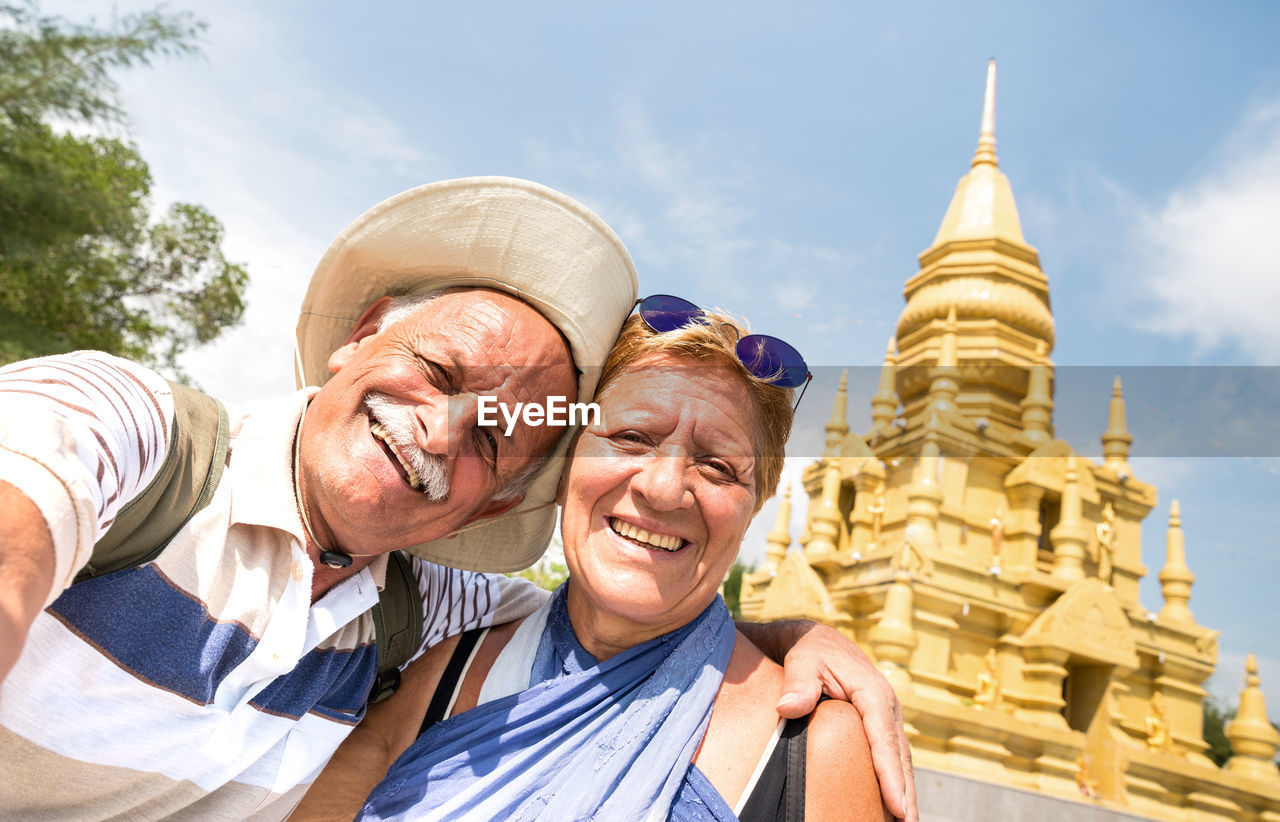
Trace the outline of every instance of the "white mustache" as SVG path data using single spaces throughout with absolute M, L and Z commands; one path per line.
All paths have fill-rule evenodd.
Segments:
M 445 499 L 450 491 L 445 458 L 423 451 L 416 443 L 415 436 L 414 405 L 377 393 L 371 393 L 366 396 L 365 402 L 375 420 L 386 429 L 388 438 L 398 454 L 411 466 L 420 483 L 419 490 L 432 501 L 438 502 Z

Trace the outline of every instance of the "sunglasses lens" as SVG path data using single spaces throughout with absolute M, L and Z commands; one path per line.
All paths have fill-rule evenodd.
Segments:
M 654 295 L 644 299 L 640 304 L 639 313 L 644 322 L 653 330 L 660 333 L 670 332 L 687 325 L 692 321 L 703 316 L 703 311 L 692 303 L 681 298 L 668 295 Z
M 736 351 L 740 360 L 753 376 L 777 386 L 785 388 L 794 388 L 804 383 L 808 377 L 808 369 L 802 357 L 797 350 L 783 340 L 767 335 L 753 334 L 743 337 L 737 344 Z

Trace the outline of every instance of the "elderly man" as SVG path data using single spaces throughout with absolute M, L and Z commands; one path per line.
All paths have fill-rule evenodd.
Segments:
M 480 425 L 480 396 L 509 405 L 590 398 L 600 364 L 635 296 L 635 270 L 619 239 L 597 216 L 567 197 L 535 184 L 499 178 L 475 178 L 420 187 L 392 198 L 359 218 L 336 239 L 316 270 L 298 325 L 299 382 L 323 387 L 232 415 L 226 467 L 209 503 L 184 524 L 156 559 L 72 585 L 125 505 L 156 480 L 174 435 L 171 388 L 155 373 L 93 352 L 15 364 L 0 381 L 0 673 L 0 808 L 21 818 L 281 818 L 362 714 L 377 665 L 373 615 L 391 551 L 409 548 L 423 613 L 420 649 L 456 632 L 528 613 L 541 595 L 520 582 L 458 570 L 503 571 L 527 566 L 544 548 L 554 520 L 553 494 L 565 430 L 523 419 L 511 427 Z M 839 647 L 835 675 L 874 690 L 882 685 L 858 674 L 860 662 Z M 807 680 L 835 643 L 821 636 L 811 642 Z M 894 753 L 888 755 L 888 792 L 903 784 Z M 434 294 L 427 300 L 388 294 Z

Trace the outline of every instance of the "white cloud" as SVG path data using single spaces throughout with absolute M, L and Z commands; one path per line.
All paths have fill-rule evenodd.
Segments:
M 809 304 L 823 272 L 846 274 L 856 261 L 848 252 L 827 246 L 793 242 L 767 227 L 761 229 L 762 218 L 750 203 L 759 199 L 758 182 L 749 168 L 742 168 L 742 148 L 708 133 L 672 138 L 655 123 L 647 108 L 635 100 L 623 100 L 616 105 L 611 143 L 614 156 L 604 157 L 576 148 L 552 147 L 542 142 L 527 142 L 530 159 L 550 177 L 569 181 L 560 184 L 604 215 L 623 238 L 643 271 L 661 271 L 723 295 L 741 288 L 743 281 L 788 283 L 787 287 L 761 287 L 760 293 L 779 297 L 792 312 Z M 796 272 L 804 272 L 806 286 L 789 288 Z
M 1148 330 L 1173 336 L 1190 335 L 1202 352 L 1232 345 L 1259 363 L 1280 363 L 1280 326 L 1274 315 L 1280 303 L 1280 166 L 1280 100 L 1254 110 L 1230 136 L 1212 169 L 1199 180 L 1171 194 L 1159 212 L 1139 218 L 1134 235 L 1141 285 L 1154 303 L 1153 313 L 1140 323 Z
M 743 226 L 753 215 L 741 195 L 742 180 L 731 178 L 723 172 L 724 155 L 708 145 L 689 144 L 677 145 L 663 139 L 642 107 L 634 102 L 620 105 L 617 117 L 619 165 L 635 174 L 631 182 L 653 206 L 651 213 L 660 223 L 654 230 L 646 230 L 638 253 L 669 263 L 676 263 L 696 276 L 728 274 L 737 257 L 753 245 L 744 234 Z
M 775 295 L 778 305 L 786 311 L 797 312 L 809 307 L 818 291 L 817 286 L 812 283 L 791 282 L 775 289 Z
M 1170 457 L 1131 457 L 1129 461 L 1134 477 L 1139 480 L 1160 489 L 1164 489 L 1166 493 L 1172 488 L 1177 488 L 1194 477 L 1196 466 L 1195 460 Z

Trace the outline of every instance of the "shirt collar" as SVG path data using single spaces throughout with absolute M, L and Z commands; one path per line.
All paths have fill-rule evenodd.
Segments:
M 284 398 L 256 405 L 236 420 L 232 427 L 230 469 L 232 487 L 231 523 L 264 526 L 286 531 L 304 545 L 305 539 L 294 490 L 293 467 L 293 449 L 299 420 L 314 389 L 303 389 Z
M 298 509 L 293 476 L 294 445 L 301 416 L 311 398 L 319 389 L 312 387 L 294 393 L 285 398 L 260 404 L 239 417 L 232 427 L 230 472 L 232 499 L 230 523 L 269 527 L 287 532 L 305 546 L 305 533 Z M 367 568 L 378 590 L 384 587 L 389 556 L 383 554 L 374 558 Z

